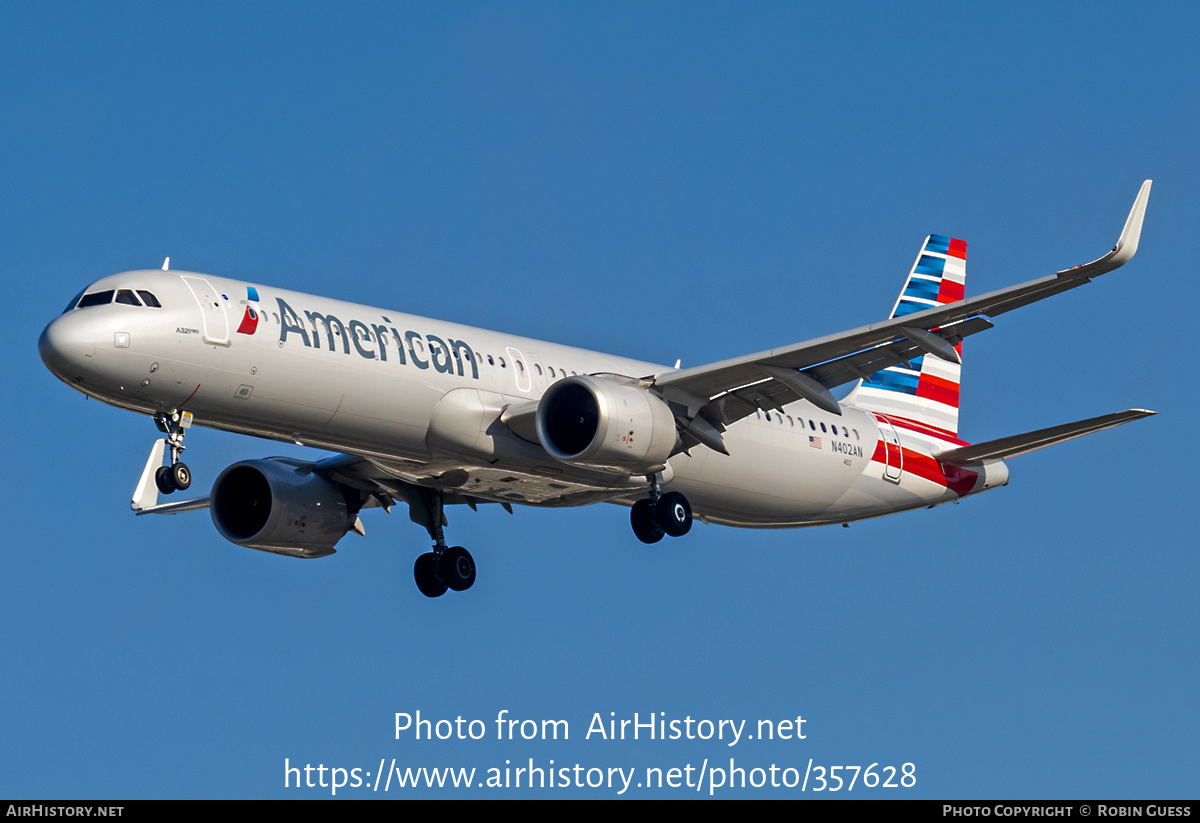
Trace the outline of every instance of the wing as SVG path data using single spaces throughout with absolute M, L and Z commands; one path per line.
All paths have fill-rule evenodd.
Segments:
M 413 521 L 424 524 L 424 509 L 430 504 L 429 491 L 441 491 L 445 505 L 465 505 L 474 510 L 480 505 L 497 503 L 511 514 L 513 503 L 552 507 L 581 505 L 608 500 L 629 492 L 623 481 L 600 487 L 557 475 L 543 475 L 536 472 L 516 472 L 506 466 L 477 466 L 452 459 L 422 463 L 400 464 L 390 459 L 343 454 L 329 457 L 311 464 L 312 471 L 339 485 L 359 492 L 365 508 L 382 507 L 388 510 L 397 502 L 407 503 Z
M 718 430 L 761 409 L 781 410 L 782 405 L 804 399 L 836 415 L 842 412 L 828 389 L 926 354 L 957 362 L 953 347 L 965 337 L 992 327 L 990 318 L 1081 285 L 1128 262 L 1137 248 L 1152 181 L 1143 182 L 1115 247 L 1101 258 L 1036 280 L 830 336 L 699 367 L 661 373 L 650 378 L 649 384 L 667 399 L 686 406 L 691 432 L 698 441 L 722 451 Z
M 623 481 L 597 485 L 550 474 L 515 472 L 507 467 L 471 467 L 470 475 L 460 463 L 451 459 L 440 462 L 398 461 L 392 458 L 338 454 L 316 461 L 308 461 L 287 457 L 270 457 L 263 460 L 285 464 L 300 472 L 317 474 L 357 496 L 359 508 L 382 508 L 389 512 L 394 504 L 408 504 L 410 518 L 423 525 L 434 519 L 432 491 L 441 492 L 443 505 L 466 505 L 474 510 L 480 505 L 497 503 L 511 514 L 513 503 L 552 507 L 584 505 L 613 499 L 629 491 Z M 155 440 L 132 500 L 132 509 L 136 515 L 169 514 L 208 508 L 211 502 L 209 497 L 160 504 L 153 474 L 162 463 L 164 440 Z M 362 533 L 362 522 L 356 522 L 353 530 Z M 471 481 L 469 494 L 466 484 Z

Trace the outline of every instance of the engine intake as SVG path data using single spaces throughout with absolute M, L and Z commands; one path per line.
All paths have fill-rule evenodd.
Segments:
M 215 527 L 225 539 L 244 547 L 301 557 L 320 557 L 334 553 L 334 546 L 353 526 L 353 516 L 341 487 L 307 469 L 307 464 L 298 464 L 284 457 L 242 461 L 231 465 L 220 474 L 213 486 L 210 499 L 210 511 Z
M 547 390 L 538 405 L 536 423 L 538 437 L 544 448 L 554 457 L 564 462 L 627 475 L 642 474 L 659 469 L 680 445 L 674 417 L 664 400 L 639 387 L 607 378 L 588 376 L 571 376 L 558 381 Z

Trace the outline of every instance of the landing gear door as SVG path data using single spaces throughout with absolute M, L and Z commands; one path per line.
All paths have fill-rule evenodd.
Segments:
M 898 435 L 892 424 L 884 418 L 876 416 L 876 419 L 880 433 L 885 445 L 885 455 L 886 459 L 884 477 L 888 481 L 899 484 L 901 480 L 903 467 L 903 456 L 902 449 Z
M 229 324 L 221 297 L 205 278 L 192 276 L 182 276 L 181 278 L 188 287 L 197 302 L 201 312 L 203 327 L 203 343 L 224 346 L 230 346 Z

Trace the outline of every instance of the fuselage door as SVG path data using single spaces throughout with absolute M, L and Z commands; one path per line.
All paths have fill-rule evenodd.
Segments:
M 532 378 L 533 390 L 539 394 L 545 391 L 548 382 L 545 368 L 536 354 L 528 351 L 528 361 L 526 365 L 532 370 Z
M 879 430 L 885 445 L 885 454 L 886 460 L 884 478 L 889 481 L 899 484 L 902 476 L 903 462 L 903 453 L 898 435 L 893 425 L 884 418 L 876 416 Z
M 524 354 L 514 348 L 508 347 L 506 350 L 512 363 L 514 376 L 516 383 L 516 387 L 518 391 L 528 393 L 531 389 L 531 368 Z
M 188 287 L 197 302 L 201 312 L 203 327 L 203 342 L 215 345 L 230 346 L 228 318 L 220 295 L 205 278 L 192 276 L 182 276 L 181 278 Z

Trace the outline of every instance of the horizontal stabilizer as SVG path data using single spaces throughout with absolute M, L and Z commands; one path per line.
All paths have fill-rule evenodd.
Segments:
M 139 516 L 147 514 L 175 514 L 184 511 L 188 511 L 201 509 L 209 507 L 210 503 L 210 498 L 206 497 L 196 499 L 158 505 L 135 510 L 135 514 Z
M 1084 420 L 953 449 L 937 455 L 938 461 L 944 465 L 963 466 L 974 463 L 1006 459 L 1152 415 L 1157 413 L 1147 410 L 1133 409 Z

